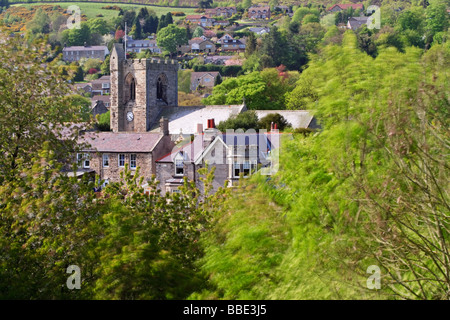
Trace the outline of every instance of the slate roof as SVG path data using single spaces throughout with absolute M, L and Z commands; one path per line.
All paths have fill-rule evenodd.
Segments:
M 343 10 L 345 10 L 351 7 L 355 10 L 359 9 L 363 9 L 363 4 L 361 3 L 351 3 L 349 4 L 336 4 L 332 6 L 327 9 L 329 11 L 336 7 L 337 6 Z
M 159 133 L 153 133 L 149 132 L 143 133 L 135 133 L 121 132 L 117 133 L 109 132 L 87 132 L 79 138 L 79 143 L 86 143 L 90 145 L 90 147 L 85 148 L 85 151 L 112 152 L 123 152 L 125 153 L 134 152 L 138 153 L 143 152 L 151 152 L 163 136 Z
M 245 133 L 219 133 L 215 139 L 220 137 L 222 140 L 228 147 L 233 146 L 238 146 L 255 145 L 257 146 L 260 153 L 259 157 L 264 157 L 266 152 L 274 148 L 273 144 L 269 138 L 270 134 L 254 133 L 247 134 Z M 204 134 L 197 134 L 191 143 L 186 143 L 175 149 L 170 153 L 155 161 L 158 162 L 173 162 L 176 156 L 181 152 L 184 156 L 184 160 L 188 162 L 195 162 L 201 157 L 206 149 L 204 142 Z
M 197 124 L 202 123 L 204 128 L 207 128 L 207 120 L 215 118 L 215 123 L 217 124 L 221 121 L 225 121 L 232 115 L 236 115 L 246 110 L 245 105 L 228 105 L 220 106 L 213 105 L 209 106 L 189 106 L 167 107 L 163 108 L 161 115 L 167 118 L 169 122 L 169 130 L 170 134 L 179 134 L 181 129 L 183 134 L 195 134 L 197 129 Z M 158 132 L 155 130 L 159 130 L 159 122 L 152 124 L 152 132 Z
M 98 79 L 93 80 L 92 79 L 91 84 L 98 83 L 109 83 L 110 81 L 110 77 L 109 75 L 105 75 L 103 76 Z
M 303 110 L 255 110 L 256 114 L 260 120 L 262 118 L 269 114 L 276 113 L 281 115 L 291 124 L 294 129 L 301 128 L 306 128 L 314 126 L 315 124 L 313 121 L 313 115 L 309 111 Z
M 91 50 L 97 51 L 101 50 L 102 51 L 106 51 L 108 50 L 106 46 L 69 46 L 71 47 L 66 47 L 63 49 L 63 53 L 65 51 L 93 51 Z
M 191 83 L 195 80 L 200 79 L 206 75 L 208 75 L 208 74 L 215 78 L 221 74 L 217 71 L 209 71 L 211 72 L 205 71 L 207 72 L 192 72 L 191 75 Z
M 369 17 L 351 17 L 350 19 L 349 17 L 348 23 L 349 23 L 352 30 L 354 30 L 360 28 L 362 25 L 367 24 L 367 21 Z

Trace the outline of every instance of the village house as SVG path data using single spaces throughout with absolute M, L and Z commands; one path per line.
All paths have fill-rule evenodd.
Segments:
M 163 194 L 178 192 L 183 183 L 185 178 L 189 181 L 194 181 L 198 188 L 203 191 L 198 169 L 215 166 L 215 176 L 212 186 L 214 192 L 220 187 L 229 187 L 236 186 L 240 178 L 246 178 L 261 169 L 263 173 L 270 174 L 272 165 L 271 151 L 279 147 L 279 134 L 277 130 L 270 132 L 259 132 L 223 133 L 216 129 L 214 119 L 208 119 L 208 127 L 203 131 L 203 124 L 197 124 L 197 131 L 193 140 L 188 141 L 156 161 L 157 180 L 160 184 L 160 189 Z
M 78 61 L 83 58 L 90 59 L 98 59 L 103 61 L 109 53 L 109 49 L 105 46 L 84 46 L 78 46 L 64 47 L 63 52 L 63 60 L 70 62 L 74 61 Z
M 87 94 L 92 95 L 92 87 L 90 83 L 76 83 L 75 85 L 74 83 L 74 87 L 77 92 L 82 95 Z
M 86 131 L 78 139 L 80 149 L 74 156 L 74 162 L 78 164 L 78 170 L 67 174 L 98 176 L 105 184 L 120 180 L 120 173 L 126 166 L 133 171 L 140 167 L 140 174 L 146 182 L 154 175 L 160 178 L 162 191 L 175 192 L 182 182 L 184 176 L 198 183 L 198 170 L 208 164 L 216 166 L 214 188 L 223 185 L 234 186 L 241 175 L 248 176 L 256 170 L 271 168 L 273 161 L 270 151 L 278 148 L 277 136 L 267 133 L 247 134 L 220 133 L 215 128 L 215 122 L 224 121 L 247 110 L 246 105 L 194 106 L 184 107 L 178 105 L 178 74 L 179 64 L 173 60 L 165 61 L 154 59 L 126 59 L 123 44 L 114 44 L 110 65 L 111 100 L 109 109 L 111 132 Z M 308 111 L 285 111 L 259 110 L 258 117 L 262 117 L 269 112 L 284 112 L 283 116 L 291 123 L 294 129 L 300 126 L 310 127 L 313 123 L 313 118 Z M 201 146 L 192 155 L 186 150 L 180 153 L 175 151 L 184 147 L 176 146 L 175 142 L 181 140 Z M 102 99 L 92 112 L 98 114 L 106 110 Z M 218 74 L 210 72 L 209 81 L 205 81 L 206 77 L 202 78 L 203 83 L 213 83 Z M 222 163 L 211 161 L 215 159 L 222 159 Z
M 102 100 L 94 99 L 96 100 L 91 99 L 91 112 L 94 117 L 97 115 L 99 115 L 108 112 L 109 109 L 107 108 Z M 96 96 L 99 97 L 107 97 L 105 96 Z
M 229 25 L 231 23 L 227 20 L 218 20 L 214 22 L 213 25 L 216 26 L 220 26 L 225 27 Z
M 94 103 L 101 101 L 104 106 L 108 109 L 109 109 L 110 105 L 110 95 L 94 95 L 91 99 L 92 105 L 93 107 Z
M 212 55 L 210 56 L 206 56 L 204 59 L 205 64 L 224 65 L 226 61 L 233 58 L 235 56 L 226 56 Z
M 217 78 L 222 78 L 219 72 L 192 72 L 191 75 L 191 91 L 195 91 L 198 87 L 213 88 L 215 84 Z
M 341 11 L 346 10 L 349 8 L 354 8 L 352 9 L 356 10 L 360 9 L 362 11 L 364 7 L 362 3 L 352 3 L 348 4 L 336 4 L 328 8 L 327 9 L 328 12 L 337 12 Z
M 90 84 L 91 84 L 92 90 L 91 92 L 95 95 L 102 95 L 109 94 L 110 92 L 110 76 L 106 75 L 94 80 L 92 80 Z
M 153 53 L 157 53 L 158 54 L 162 52 L 160 48 L 157 45 L 157 43 L 155 39 L 135 40 L 134 40 L 130 37 L 128 37 L 127 42 L 127 52 L 131 52 L 138 53 L 146 51 L 144 50 L 149 50 Z
M 270 29 L 267 27 L 251 27 L 253 28 L 249 28 L 249 31 L 261 36 L 262 35 L 270 32 Z
M 216 16 L 221 16 L 226 18 L 230 18 L 232 16 L 237 13 L 237 11 L 236 7 L 216 7 L 218 8 L 206 9 L 205 11 L 205 15 L 207 15 L 211 17 Z
M 363 26 L 363 25 L 367 25 L 367 20 L 368 22 L 369 17 L 363 16 L 361 17 L 350 17 L 348 20 L 346 27 L 348 29 L 355 30 Z
M 246 46 L 245 41 L 245 39 L 233 39 L 231 40 L 224 40 L 222 46 L 222 51 L 240 52 L 245 51 Z
M 232 40 L 233 38 L 234 37 L 229 34 L 227 33 L 225 34 L 221 37 L 218 39 L 218 43 L 223 44 L 224 42 L 224 41 L 228 40 Z
M 190 40 L 189 40 L 187 45 L 182 45 L 178 46 L 178 50 L 176 50 L 180 53 L 185 53 L 192 52 L 197 53 L 202 52 L 209 53 L 213 53 L 216 51 L 216 47 L 214 43 L 212 41 L 208 40 L 204 40 L 203 38 L 199 37 L 198 38 L 194 38 Z
M 215 20 L 215 19 L 209 17 L 205 15 L 188 15 L 187 17 L 186 15 L 185 21 L 190 23 L 199 25 L 203 27 L 212 27 Z
M 249 8 L 248 9 L 248 18 L 251 19 L 270 19 L 271 15 L 270 8 L 269 6 L 253 6 Z
M 161 119 L 161 128 L 160 133 L 140 132 L 85 132 L 80 139 L 80 144 L 84 143 L 88 144 L 76 155 L 77 164 L 79 169 L 85 170 L 93 170 L 105 184 L 119 181 L 120 177 L 120 173 L 128 164 L 128 168 L 133 171 L 138 167 L 140 168 L 140 174 L 148 179 L 156 173 L 155 160 L 168 153 L 175 146 L 169 136 L 167 120 Z

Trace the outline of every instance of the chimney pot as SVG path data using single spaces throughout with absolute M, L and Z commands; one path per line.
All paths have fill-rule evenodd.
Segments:
M 165 136 L 169 135 L 169 132 L 168 119 L 164 117 L 162 117 L 160 121 L 160 132 Z

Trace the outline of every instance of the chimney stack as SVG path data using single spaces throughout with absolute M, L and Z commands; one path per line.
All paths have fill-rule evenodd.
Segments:
M 221 132 L 217 129 L 215 127 L 215 123 L 214 119 L 208 119 L 207 124 L 207 129 L 204 130 L 203 143 L 205 148 L 212 143 L 212 142 Z
M 203 124 L 199 123 L 197 125 L 197 129 L 196 133 L 198 134 L 202 134 L 203 132 Z
M 214 119 L 208 119 L 207 125 L 207 129 L 211 129 L 215 128 L 215 123 Z
M 160 132 L 165 136 L 169 135 L 169 132 L 168 119 L 164 117 L 162 117 L 160 121 Z

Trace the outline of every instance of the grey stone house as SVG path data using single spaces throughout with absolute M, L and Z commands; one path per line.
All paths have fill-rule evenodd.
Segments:
M 63 60 L 71 62 L 72 61 L 78 61 L 82 58 L 93 59 L 99 59 L 103 61 L 109 53 L 109 49 L 105 46 L 84 46 L 77 46 L 65 47 L 63 50 Z
M 194 91 L 200 86 L 207 88 L 213 88 L 216 80 L 216 78 L 222 78 L 219 72 L 215 71 L 210 71 L 212 72 L 192 72 L 191 75 L 191 91 Z
M 111 132 L 85 132 L 79 139 L 79 144 L 86 145 L 76 156 L 78 167 L 82 172 L 95 172 L 98 176 L 100 180 L 104 180 L 104 184 L 120 181 L 120 171 L 124 170 L 126 163 L 131 171 L 139 167 L 141 176 L 146 180 L 150 179 L 152 175 L 156 173 L 155 160 L 171 151 L 174 145 L 169 135 L 167 120 L 162 119 L 160 132 L 121 132 L 117 133 Z
M 214 128 L 214 120 L 210 118 L 208 128 L 202 132 L 202 125 L 198 125 L 198 131 L 193 140 L 174 148 L 171 152 L 156 161 L 156 175 L 162 194 L 178 192 L 178 188 L 183 184 L 185 178 L 189 181 L 194 181 L 202 191 L 202 185 L 198 170 L 205 167 L 215 167 L 215 177 L 213 183 L 213 192 L 222 186 L 229 187 L 236 186 L 241 177 L 248 177 L 260 169 L 266 174 L 270 174 L 272 165 L 271 152 L 279 146 L 279 132 L 259 133 L 254 132 L 230 133 L 222 133 Z
M 93 95 L 100 95 L 109 94 L 110 92 L 110 76 L 105 75 L 105 76 L 100 77 L 99 79 L 93 80 L 90 82 L 92 89 L 91 91 Z

